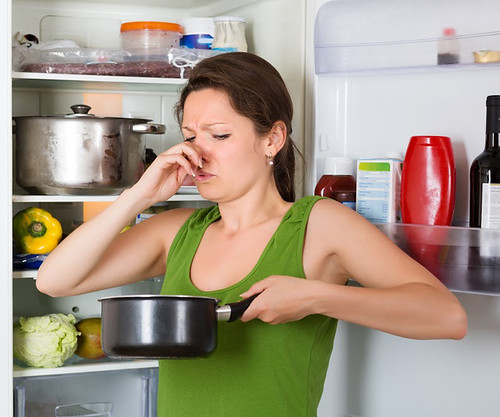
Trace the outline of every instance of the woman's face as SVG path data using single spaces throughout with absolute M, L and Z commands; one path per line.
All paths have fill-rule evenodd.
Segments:
M 193 144 L 203 158 L 203 168 L 198 168 L 194 182 L 202 196 L 213 201 L 221 201 L 237 198 L 246 193 L 249 189 L 257 184 L 269 181 L 272 176 L 267 166 L 265 146 L 267 142 L 258 136 L 250 119 L 237 113 L 232 107 L 226 93 L 209 88 L 190 93 L 185 102 L 183 116 L 182 131 L 186 141 Z

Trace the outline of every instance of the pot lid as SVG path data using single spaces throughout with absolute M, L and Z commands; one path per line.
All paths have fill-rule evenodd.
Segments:
M 87 105 L 83 104 L 76 104 L 69 107 L 74 111 L 71 113 L 60 115 L 29 116 L 23 116 L 13 117 L 14 120 L 20 119 L 33 118 L 61 118 L 66 119 L 83 118 L 102 119 L 125 120 L 130 122 L 139 123 L 146 123 L 151 121 L 151 119 L 137 118 L 116 117 L 112 117 L 98 116 L 89 113 L 91 107 Z

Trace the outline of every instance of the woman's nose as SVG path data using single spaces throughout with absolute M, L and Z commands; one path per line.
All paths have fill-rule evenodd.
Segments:
M 207 141 L 200 137 L 195 137 L 197 138 L 193 141 L 193 145 L 201 157 L 203 162 L 207 161 L 208 156 L 210 153 L 210 149 L 209 145 Z

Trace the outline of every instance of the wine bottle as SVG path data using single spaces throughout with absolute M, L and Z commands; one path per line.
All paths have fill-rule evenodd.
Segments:
M 469 222 L 470 227 L 493 228 L 500 228 L 500 151 L 499 147 L 500 125 L 500 95 L 487 96 L 486 105 L 486 139 L 484 151 L 474 159 L 471 165 L 470 172 L 470 199 Z

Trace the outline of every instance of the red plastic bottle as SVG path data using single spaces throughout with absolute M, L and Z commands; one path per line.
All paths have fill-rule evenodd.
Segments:
M 409 143 L 403 164 L 401 183 L 401 213 L 403 223 L 435 225 L 451 225 L 455 204 L 455 198 L 456 170 L 450 137 L 440 136 L 413 136 Z
M 314 194 L 316 195 L 329 197 L 355 210 L 356 208 L 356 181 L 352 174 L 353 169 L 353 165 L 352 161 L 346 158 L 337 157 L 339 158 L 325 158 L 324 173 L 316 185 Z

